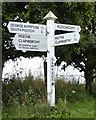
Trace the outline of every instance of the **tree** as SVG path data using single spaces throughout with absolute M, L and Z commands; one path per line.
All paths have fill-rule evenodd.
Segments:
M 96 55 L 94 51 L 96 50 L 96 37 L 93 35 L 88 35 L 84 37 L 84 42 L 81 42 L 79 46 L 78 45 L 78 49 L 79 49 L 77 53 L 74 51 L 72 52 L 75 52 L 71 54 L 71 58 L 70 62 L 72 63 L 72 62 L 76 63 L 74 65 L 77 69 L 78 67 L 80 71 L 84 71 L 84 74 L 86 82 L 86 90 L 90 93 L 92 93 L 92 82 L 96 74 Z M 82 63 L 83 61 L 83 65 Z
M 43 53 L 46 57 L 46 53 L 36 52 L 28 52 L 24 53 L 21 51 L 16 51 L 16 50 L 12 44 L 12 40 L 10 38 L 14 35 L 9 33 L 4 23 L 7 23 L 12 20 L 13 21 L 21 21 L 25 22 L 29 21 L 31 23 L 36 23 L 45 24 L 45 22 L 43 19 L 44 16 L 51 10 L 58 18 L 56 21 L 57 23 L 72 24 L 81 26 L 82 30 L 80 33 L 80 40 L 79 44 L 68 45 L 64 46 L 56 47 L 56 57 L 60 57 L 60 59 L 58 61 L 58 66 L 62 61 L 66 61 L 67 63 L 67 65 L 72 64 L 81 71 L 84 71 L 85 75 L 86 83 L 86 90 L 90 92 L 91 94 L 92 90 L 92 81 L 95 76 L 96 72 L 96 54 L 93 52 L 96 51 L 96 34 L 95 30 L 96 20 L 96 1 L 95 3 L 85 2 L 87 3 L 78 2 L 80 3 L 70 2 L 65 2 L 57 3 L 53 2 L 45 3 L 28 3 L 24 2 L 22 3 L 3 3 L 2 7 L 3 13 L 2 18 L 3 28 L 2 33 L 3 33 L 2 37 L 3 47 L 3 64 L 6 60 L 10 59 L 14 59 L 22 55 L 22 56 L 27 57 L 31 56 L 32 57 L 38 55 L 36 56 L 41 56 Z M 64 33 L 67 31 L 57 31 L 55 32 L 56 34 L 60 33 Z
M 57 51 L 57 56 L 61 56 L 59 63 L 63 60 L 67 62 L 67 65 L 72 64 L 81 71 L 84 71 L 84 75 L 86 80 L 86 90 L 90 93 L 92 93 L 92 83 L 94 76 L 95 78 L 96 72 L 96 55 L 94 51 L 96 50 L 96 32 L 95 34 L 96 15 L 95 11 L 96 5 L 95 3 L 84 3 L 86 4 L 80 3 L 67 3 L 65 4 L 70 4 L 63 10 L 71 9 L 71 12 L 69 12 L 65 17 L 67 16 L 67 19 L 65 19 L 66 20 L 71 20 L 73 21 L 67 21 L 70 22 L 74 21 L 75 25 L 76 23 L 81 26 L 82 30 L 80 33 L 81 37 L 80 39 L 80 43 L 76 45 L 72 45 L 68 46 L 60 47 L 56 49 Z M 73 9 L 76 12 L 74 13 L 73 14 Z M 63 7 L 60 8 L 63 9 Z M 69 15 L 70 17 L 70 19 L 69 19 Z M 72 14 L 71 16 L 70 13 Z M 62 9 L 61 11 L 63 11 Z M 73 20 L 71 19 L 75 19 Z

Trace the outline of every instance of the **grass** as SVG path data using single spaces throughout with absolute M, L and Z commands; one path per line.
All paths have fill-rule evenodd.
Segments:
M 89 119 L 94 118 L 94 97 L 87 94 L 85 90 L 84 89 L 84 85 L 79 85 L 76 83 L 74 84 L 66 83 L 63 81 L 57 81 L 56 84 L 56 103 L 55 107 L 50 107 L 47 102 L 46 98 L 46 94 L 44 86 L 45 84 L 41 81 L 34 81 L 30 80 L 28 81 L 24 81 L 24 83 L 18 82 L 7 85 L 4 84 L 4 88 L 3 92 L 4 94 L 3 98 L 4 100 L 2 108 L 2 117 L 7 119 L 8 118 L 12 119 L 13 118 L 91 118 Z M 9 98 L 7 101 L 6 98 Z M 19 86 L 20 83 L 20 88 Z M 17 84 L 17 88 L 16 86 Z M 12 87 L 10 87 L 11 85 Z M 11 88 L 13 87 L 13 89 Z M 5 89 L 6 87 L 6 91 Z M 65 96 L 66 94 L 66 98 Z
M 79 101 L 74 104 L 70 104 L 69 103 L 68 108 L 70 112 L 71 113 L 70 118 L 75 118 L 73 117 L 78 118 L 94 118 L 94 101 L 93 100 L 91 101 L 81 101 L 83 102 Z
M 93 100 L 85 101 L 78 101 L 75 103 L 67 103 L 65 106 L 64 100 L 63 102 L 62 100 L 58 102 L 55 107 L 52 108 L 47 105 L 47 103 L 38 104 L 34 105 L 30 104 L 30 106 L 25 106 L 27 105 L 21 106 L 20 105 L 14 106 L 16 105 L 8 107 L 3 109 L 3 118 L 94 118 L 94 102 Z

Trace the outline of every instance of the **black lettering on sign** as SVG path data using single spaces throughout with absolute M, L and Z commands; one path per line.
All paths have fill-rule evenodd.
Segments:
M 12 27 L 16 27 L 23 28 L 23 24 L 19 24 L 11 23 L 10 26 Z
M 27 25 L 29 24 L 25 25 L 24 24 L 24 28 L 30 28 L 35 29 L 39 29 L 39 26 L 31 25 Z
M 51 58 L 51 80 L 54 81 L 54 58 Z
M 25 35 L 19 34 L 18 37 L 21 38 L 30 38 L 30 35 Z
M 57 25 L 57 28 L 62 29 L 66 29 L 75 30 L 75 27 L 73 26 L 69 26 L 71 25 L 67 26 L 69 25 Z

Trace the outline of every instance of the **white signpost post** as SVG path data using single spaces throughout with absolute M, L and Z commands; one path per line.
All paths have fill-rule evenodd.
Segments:
M 55 75 L 53 75 L 54 73 L 54 67 L 53 67 L 55 64 L 55 57 L 54 42 L 54 35 L 55 31 L 54 24 L 54 20 L 58 18 L 50 11 L 44 18 L 46 21 L 47 19 L 47 46 L 48 50 L 47 55 L 47 98 L 48 102 L 51 106 L 55 106 L 55 80 L 53 76 Z
M 42 25 L 26 23 L 16 22 L 9 22 L 8 26 L 7 26 L 10 33 L 17 33 L 13 39 L 13 43 L 17 50 L 28 51 L 42 51 L 47 52 L 47 99 L 50 106 L 55 106 L 55 71 L 54 66 L 55 68 L 55 60 L 56 62 L 55 53 L 55 46 L 65 45 L 70 44 L 78 43 L 80 38 L 79 32 L 81 31 L 81 27 L 76 25 L 58 24 L 54 23 L 54 20 L 58 18 L 50 11 L 44 18 L 46 21 L 47 19 L 47 25 Z M 71 33 L 70 33 L 55 35 L 55 30 L 72 31 Z

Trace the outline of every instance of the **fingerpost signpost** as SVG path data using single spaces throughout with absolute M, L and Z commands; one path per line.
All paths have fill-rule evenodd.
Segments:
M 57 18 L 51 11 L 43 18 L 48 21 L 47 22 L 46 25 L 32 24 L 30 23 L 14 22 L 11 21 L 9 22 L 7 27 L 10 33 L 16 33 L 14 37 L 13 36 L 13 41 L 12 41 L 14 45 L 17 50 L 28 51 L 40 51 L 47 52 L 47 100 L 49 105 L 51 106 L 55 106 L 55 64 L 56 60 L 55 55 L 55 46 L 59 46 L 64 45 L 78 43 L 80 38 L 79 32 L 81 31 L 81 27 L 76 25 L 60 24 L 54 23 L 54 19 L 55 21 Z M 55 35 L 55 30 L 70 31 L 72 31 L 69 33 L 62 34 L 56 35 Z
M 28 34 L 22 34 L 18 33 L 14 36 L 13 41 L 13 43 L 17 50 L 28 51 L 41 51 L 44 52 L 42 51 L 46 52 L 47 50 L 47 37 L 43 35 Z

